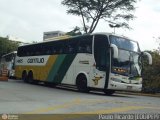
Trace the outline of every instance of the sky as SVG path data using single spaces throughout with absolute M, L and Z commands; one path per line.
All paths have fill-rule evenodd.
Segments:
M 35 41 L 39 42 L 43 40 L 43 32 L 53 31 L 57 31 L 58 30 L 66 32 L 70 31 L 76 26 L 80 26 L 82 25 L 82 21 L 80 17 L 66 14 L 66 10 L 67 8 L 65 6 L 61 5 L 61 0 L 0 0 L 0 36 L 5 37 L 8 35 L 16 37 L 23 42 L 31 42 Z M 156 43 L 156 38 L 160 37 L 160 0 L 138 0 L 138 3 L 136 3 L 136 10 L 134 13 L 136 17 L 134 20 L 129 22 L 130 27 L 132 27 L 132 30 L 125 29 L 119 28 L 115 30 L 117 35 L 123 35 L 128 37 L 136 41 L 138 41 L 140 46 L 141 50 L 152 50 L 157 48 L 158 46 L 157 41 Z M 101 20 L 98 25 L 95 31 L 93 32 L 113 32 L 114 30 L 113 29 L 109 27 L 108 23 Z

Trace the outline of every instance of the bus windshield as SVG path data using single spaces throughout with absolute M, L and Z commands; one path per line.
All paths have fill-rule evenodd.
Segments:
M 138 43 L 133 41 L 128 40 L 124 38 L 114 36 L 110 36 L 110 42 L 113 44 L 117 45 L 117 46 L 119 50 L 118 59 L 112 59 L 112 72 L 114 73 L 123 75 L 133 77 L 137 76 L 141 76 L 141 68 L 140 51 L 138 45 Z
M 115 44 L 118 48 L 123 49 L 130 51 L 136 52 L 140 52 L 139 47 L 137 42 L 129 40 L 128 39 L 115 36 L 110 36 L 110 40 L 112 44 Z

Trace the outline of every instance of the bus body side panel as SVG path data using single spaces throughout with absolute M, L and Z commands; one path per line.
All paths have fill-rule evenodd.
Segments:
M 32 71 L 33 72 L 33 76 L 35 80 L 38 80 L 45 81 L 53 64 L 54 64 L 57 58 L 57 55 L 52 55 L 50 56 L 39 56 L 41 57 L 37 56 L 23 57 L 17 57 L 16 60 L 16 64 L 15 73 L 17 78 L 21 78 L 22 77 L 22 73 L 25 69 L 26 70 L 28 74 L 29 71 Z M 38 58 L 42 60 L 41 63 L 39 60 L 38 63 L 34 63 L 38 61 L 33 61 L 33 58 L 37 58 L 36 59 Z M 42 59 L 43 57 L 43 61 Z
M 82 73 L 83 74 L 86 76 L 87 80 L 87 85 L 88 87 L 101 88 L 103 89 L 105 84 L 105 72 L 101 72 L 96 69 L 94 65 L 95 63 L 94 57 L 93 54 L 88 54 L 81 53 L 77 54 L 77 55 L 72 66 L 70 67 L 74 66 L 73 67 L 74 74 L 72 73 L 68 71 L 67 75 L 67 79 L 68 77 L 71 73 L 71 75 L 73 74 L 73 80 L 73 84 L 76 85 L 76 79 L 78 75 Z M 67 83 L 67 80 L 66 81 Z
M 73 62 L 76 56 L 76 54 L 67 54 L 62 55 L 59 55 L 57 59 L 56 60 L 55 64 L 53 64 L 51 69 L 50 70 L 47 80 L 47 81 L 57 83 L 62 83 L 64 82 L 61 82 L 65 80 L 67 71 L 71 71 L 74 72 L 70 69 L 72 68 L 71 66 L 73 65 L 71 65 Z M 66 83 L 68 84 L 71 82 L 68 82 L 72 80 L 70 80 Z
M 59 55 L 43 56 L 37 57 L 39 56 L 21 57 L 17 57 L 16 60 L 16 77 L 21 79 L 23 71 L 26 70 L 27 72 L 32 71 L 33 73 L 34 80 L 38 80 L 43 81 L 58 83 L 58 84 L 63 83 L 67 84 L 76 85 L 76 80 L 77 76 L 81 73 L 85 73 L 87 79 L 87 83 L 88 87 L 102 88 L 103 90 L 105 83 L 105 72 L 98 71 L 93 64 L 95 63 L 94 61 L 94 57 L 92 54 L 88 54 L 81 53 L 77 54 L 71 54 L 65 55 L 67 54 Z M 29 60 L 33 59 L 34 58 L 44 58 L 44 62 L 40 63 L 34 63 Z M 30 62 L 32 63 L 27 63 Z
M 66 73 L 71 65 L 76 55 L 77 54 L 71 54 L 65 55 L 67 54 L 63 54 L 61 55 L 42 56 L 39 56 L 41 57 L 35 56 L 26 57 L 20 58 L 22 57 L 17 57 L 16 62 L 16 76 L 21 79 L 23 71 L 26 70 L 27 72 L 32 71 L 33 73 L 34 80 L 46 81 L 48 82 L 61 83 L 66 74 Z M 38 59 L 44 59 L 44 61 L 42 60 L 42 61 L 38 60 Z M 34 63 L 37 62 L 35 59 L 37 59 L 39 63 Z

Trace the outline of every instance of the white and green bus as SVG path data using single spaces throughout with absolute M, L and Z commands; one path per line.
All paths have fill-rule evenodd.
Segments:
M 60 39 L 57 40 L 38 43 L 21 46 L 18 49 L 16 61 L 16 77 L 21 79 L 27 82 L 37 82 L 42 81 L 46 83 L 55 85 L 59 84 L 72 85 L 77 86 L 78 90 L 82 92 L 86 92 L 92 89 L 103 90 L 107 94 L 113 94 L 116 90 L 133 91 L 141 91 L 142 87 L 142 76 L 141 78 L 142 63 L 143 61 L 141 59 L 142 55 L 148 55 L 149 64 L 153 63 L 152 62 L 152 58 L 150 54 L 145 52 L 140 51 L 138 43 L 127 38 L 108 33 L 98 33 L 94 34 L 90 34 Z

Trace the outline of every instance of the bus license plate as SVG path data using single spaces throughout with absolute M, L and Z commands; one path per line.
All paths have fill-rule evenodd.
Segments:
M 127 86 L 127 89 L 130 90 L 132 89 L 132 86 Z

